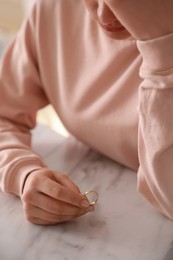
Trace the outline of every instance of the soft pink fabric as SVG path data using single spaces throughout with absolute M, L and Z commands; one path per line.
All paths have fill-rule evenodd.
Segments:
M 37 110 L 51 102 L 66 127 L 72 134 L 98 151 L 126 166 L 138 171 L 138 190 L 156 207 L 173 220 L 173 69 L 173 34 L 156 39 L 144 42 L 131 39 L 123 40 L 115 40 L 108 38 L 95 22 L 90 18 L 81 1 L 67 0 L 42 0 L 37 2 L 28 18 L 7 51 L 1 63 L 0 72 L 0 186 L 2 190 L 20 196 L 25 178 L 34 169 L 45 167 L 44 163 L 30 148 L 31 137 L 30 131 L 35 125 L 35 117 Z

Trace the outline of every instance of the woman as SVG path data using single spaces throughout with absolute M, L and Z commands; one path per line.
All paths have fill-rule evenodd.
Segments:
M 50 103 L 52 104 L 68 130 L 79 139 L 100 152 L 122 164 L 133 169 L 138 172 L 138 189 L 154 206 L 171 219 L 173 219 L 173 191 L 172 187 L 173 151 L 172 147 L 173 139 L 173 119 L 172 115 L 173 107 L 173 93 L 172 89 L 173 77 L 172 61 L 173 47 L 173 28 L 172 13 L 173 5 L 170 0 L 166 4 L 159 0 L 150 1 L 104 0 L 53 0 L 49 1 L 41 0 L 34 5 L 31 13 L 27 19 L 13 42 L 9 47 L 2 61 L 0 71 L 0 184 L 3 191 L 17 195 L 21 198 L 25 215 L 30 222 L 43 225 L 49 225 L 71 220 L 95 209 L 80 192 L 79 188 L 66 176 L 60 173 L 49 170 L 39 156 L 32 151 L 30 145 L 30 131 L 35 125 L 35 115 L 38 109 Z

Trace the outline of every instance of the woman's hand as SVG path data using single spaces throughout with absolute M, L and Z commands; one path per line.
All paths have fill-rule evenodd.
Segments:
M 49 225 L 58 224 L 58 223 L 72 220 L 90 211 L 94 210 L 93 206 L 89 206 L 89 202 L 84 195 L 81 194 L 77 186 L 66 176 L 62 174 L 52 171 L 48 169 L 41 169 L 33 172 L 27 177 L 24 188 L 22 198 L 23 207 L 26 219 L 31 222 L 35 224 L 45 225 Z
M 162 0 L 109 0 L 105 0 L 105 2 L 112 11 L 117 18 L 122 24 L 131 34 L 135 39 L 146 40 L 156 38 L 173 32 L 173 1 L 171 0 L 164 1 Z

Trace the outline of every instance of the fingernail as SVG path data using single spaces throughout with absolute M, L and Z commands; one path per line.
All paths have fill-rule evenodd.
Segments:
M 91 212 L 96 210 L 95 209 L 93 205 L 90 205 L 86 210 L 87 212 Z
M 80 205 L 83 207 L 87 208 L 87 206 L 88 208 L 90 204 L 89 201 L 85 200 L 81 201 Z

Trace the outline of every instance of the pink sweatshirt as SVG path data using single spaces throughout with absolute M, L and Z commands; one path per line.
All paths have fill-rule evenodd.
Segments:
M 40 157 L 31 150 L 31 135 L 30 130 L 35 127 L 36 111 L 51 102 L 66 128 L 76 137 L 100 152 L 122 164 L 133 169 L 138 172 L 138 181 L 137 188 L 153 205 L 161 210 L 164 214 L 173 220 L 173 69 L 173 34 L 145 42 L 132 39 L 122 40 L 114 40 L 107 37 L 99 26 L 90 18 L 81 1 L 67 0 L 38 0 L 13 42 L 7 50 L 2 60 L 0 68 L 0 186 L 2 190 L 20 196 L 26 176 L 34 170 L 46 166 Z

